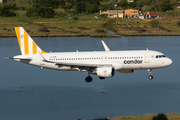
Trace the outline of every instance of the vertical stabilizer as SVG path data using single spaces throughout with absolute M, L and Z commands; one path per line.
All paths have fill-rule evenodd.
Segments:
M 35 54 L 37 54 L 39 50 L 40 53 L 47 53 L 45 52 L 39 48 L 32 38 L 28 35 L 26 31 L 21 27 L 15 27 L 16 34 L 18 41 L 21 52 L 22 55 Z

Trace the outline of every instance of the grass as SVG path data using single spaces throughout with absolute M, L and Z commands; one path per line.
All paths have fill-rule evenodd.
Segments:
M 144 115 L 132 116 L 121 116 L 117 118 L 106 118 L 109 120 L 179 120 L 180 118 L 180 114 L 176 113 L 173 113 L 169 114 L 148 114 Z
M 145 20 L 137 19 L 116 19 L 104 18 L 96 19 L 93 17 L 97 14 L 91 15 L 86 15 L 84 14 L 78 15 L 78 20 L 73 20 L 73 17 L 77 17 L 75 16 L 70 16 L 66 15 L 62 17 L 48 18 L 50 19 L 44 18 L 30 18 L 22 15 L 24 11 L 21 11 L 20 15 L 16 17 L 0 17 L 0 36 L 3 37 L 11 37 L 16 36 L 13 28 L 19 26 L 20 26 L 24 27 L 26 31 L 32 35 L 30 36 L 50 36 L 48 37 L 55 36 L 59 37 L 64 36 L 80 36 L 101 37 L 120 37 L 121 35 L 126 36 L 180 36 L 180 26 L 176 23 L 180 22 L 180 17 L 176 17 L 176 18 L 171 17 L 165 20 L 157 19 L 158 23 L 159 23 L 156 29 L 152 24 L 151 24 L 154 19 L 143 19 Z M 115 32 L 115 35 L 108 35 L 104 28 L 105 27 Z M 49 30 L 48 34 L 47 32 L 39 31 L 40 26 L 45 26 Z M 61 8 L 56 11 L 62 12 L 63 12 Z

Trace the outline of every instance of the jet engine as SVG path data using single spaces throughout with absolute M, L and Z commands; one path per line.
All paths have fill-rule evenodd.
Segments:
M 115 73 L 115 69 L 112 67 L 104 67 L 100 68 L 97 68 L 96 70 L 96 74 L 100 77 L 104 77 L 105 78 L 109 77 L 113 77 Z

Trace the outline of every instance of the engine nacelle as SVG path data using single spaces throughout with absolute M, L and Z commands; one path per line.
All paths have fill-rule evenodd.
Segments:
M 133 73 L 135 71 L 133 70 L 118 70 L 118 72 L 125 73 Z
M 99 77 L 104 77 L 105 78 L 109 77 L 113 77 L 115 73 L 115 69 L 112 67 L 103 67 L 101 68 L 97 68 L 96 73 Z

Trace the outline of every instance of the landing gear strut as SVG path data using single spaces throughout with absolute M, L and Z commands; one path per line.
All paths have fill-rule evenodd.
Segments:
M 85 78 L 86 83 L 87 82 L 91 82 L 92 81 L 92 77 L 90 75 L 90 71 L 88 71 L 88 77 Z
M 149 78 L 151 81 L 153 78 L 153 76 L 151 74 L 151 69 L 146 70 L 148 71 L 149 75 L 148 79 Z

